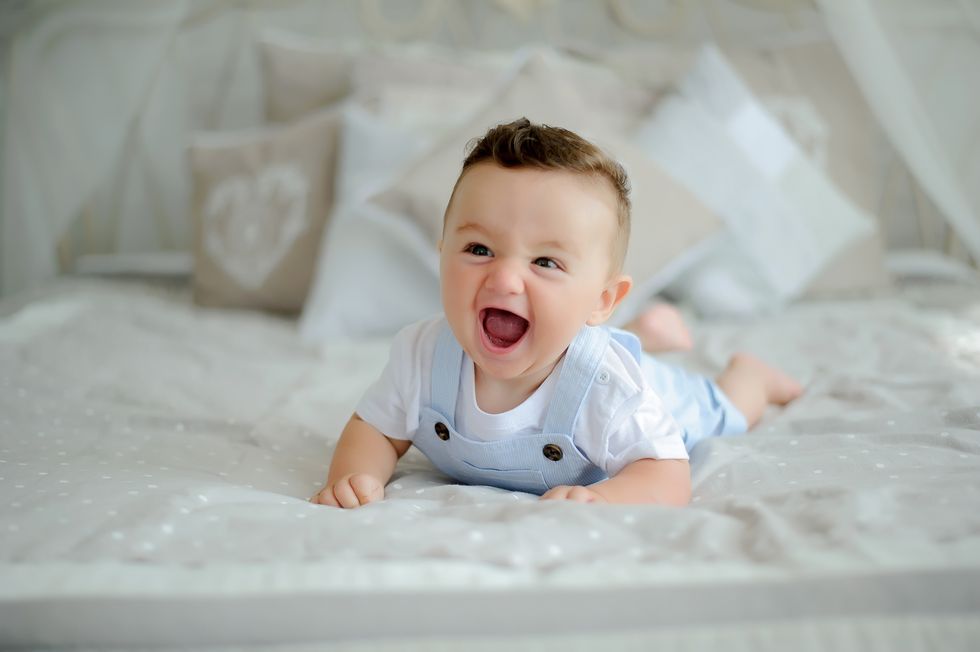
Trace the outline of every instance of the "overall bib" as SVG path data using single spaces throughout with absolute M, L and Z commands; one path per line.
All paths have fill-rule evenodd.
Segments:
M 544 422 L 542 433 L 489 442 L 472 439 L 455 430 L 455 414 L 464 354 L 448 325 L 444 324 L 436 344 L 431 375 L 431 401 L 420 412 L 420 425 L 413 442 L 440 471 L 466 484 L 487 485 L 540 495 L 553 487 L 561 485 L 588 485 L 607 479 L 607 474 L 583 456 L 573 442 L 572 435 L 582 405 L 590 389 L 611 337 L 622 338 L 639 355 L 639 340 L 626 332 L 614 334 L 602 327 L 585 327 L 579 332 L 567 350 Z

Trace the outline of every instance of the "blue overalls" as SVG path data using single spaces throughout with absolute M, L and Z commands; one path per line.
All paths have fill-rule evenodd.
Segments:
M 589 485 L 607 479 L 605 472 L 586 458 L 575 445 L 572 437 L 577 419 L 611 338 L 623 345 L 639 361 L 652 362 L 652 358 L 643 354 L 639 341 L 632 333 L 603 327 L 584 327 L 575 337 L 567 350 L 544 422 L 542 433 L 495 441 L 482 441 L 469 438 L 455 430 L 455 416 L 464 352 L 445 321 L 436 343 L 432 367 L 430 405 L 421 407 L 419 428 L 412 441 L 440 471 L 464 483 L 476 485 L 488 485 L 540 495 L 553 487 L 561 485 Z M 696 441 L 682 424 L 685 434 L 685 444 L 689 451 Z M 692 375 L 672 367 L 654 363 L 678 373 Z M 728 432 L 706 434 L 733 434 Z

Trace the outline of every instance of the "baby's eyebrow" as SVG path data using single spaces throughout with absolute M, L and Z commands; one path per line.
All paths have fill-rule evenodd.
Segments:
M 474 222 L 468 222 L 461 225 L 456 228 L 456 232 L 460 232 L 468 230 L 473 230 L 481 233 L 490 237 L 490 233 L 483 226 L 478 223 Z
M 560 241 L 554 240 L 544 242 L 540 242 L 538 246 L 542 248 L 556 249 L 564 251 L 570 251 L 570 248 Z

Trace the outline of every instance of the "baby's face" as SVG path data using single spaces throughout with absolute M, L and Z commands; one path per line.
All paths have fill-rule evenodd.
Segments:
M 615 278 L 611 272 L 611 257 L 617 226 L 617 197 L 604 181 L 569 172 L 528 168 L 507 169 L 488 162 L 471 167 L 460 181 L 448 211 L 441 248 L 442 301 L 446 316 L 460 344 L 482 371 L 499 380 L 537 377 L 550 371 L 581 327 L 604 322 L 615 303 Z

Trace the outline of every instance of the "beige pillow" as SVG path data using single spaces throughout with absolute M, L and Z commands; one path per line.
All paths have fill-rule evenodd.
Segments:
M 410 46 L 374 50 L 334 44 L 271 30 L 260 37 L 258 46 L 264 92 L 266 117 L 270 122 L 289 122 L 346 97 L 351 93 L 372 98 L 378 91 L 392 85 L 415 88 L 420 94 L 429 89 L 452 89 L 460 94 L 479 94 L 498 83 L 501 76 L 510 66 L 511 54 L 453 53 L 438 47 Z
M 366 52 L 357 58 L 352 67 L 352 87 L 355 92 L 367 92 L 392 84 L 414 86 L 421 89 L 452 88 L 464 92 L 478 92 L 495 86 L 513 65 L 513 54 L 509 52 L 491 52 L 450 50 L 437 46 L 416 45 Z
M 624 271 L 632 276 L 635 288 L 618 310 L 617 322 L 621 323 L 645 304 L 649 297 L 658 292 L 690 265 L 695 264 L 704 250 L 697 246 L 710 236 L 720 232 L 723 226 L 719 218 L 691 192 L 639 149 L 620 139 L 583 131 L 582 135 L 586 136 L 614 157 L 624 166 L 630 178 L 632 203 L 630 244 L 624 265 Z
M 258 50 L 265 101 L 265 115 L 269 122 L 290 122 L 331 104 L 347 96 L 351 89 L 351 77 L 355 54 L 353 48 L 313 42 L 307 39 L 277 32 L 267 32 L 259 39 Z
M 604 115 L 588 109 L 576 90 L 562 79 L 555 67 L 543 55 L 534 55 L 483 109 L 421 158 L 390 185 L 371 199 L 373 203 L 396 214 L 408 215 L 434 244 L 440 238 L 444 211 L 465 156 L 467 142 L 482 135 L 492 126 L 524 116 L 532 121 L 570 129 L 602 146 L 625 166 L 630 175 L 633 202 L 632 235 L 625 268 L 640 288 L 648 289 L 648 282 L 661 274 L 693 245 L 721 229 L 721 222 L 688 191 L 669 177 L 661 168 L 636 149 L 605 134 Z
M 194 239 L 195 265 L 193 283 L 195 300 L 202 305 L 262 309 L 291 313 L 299 311 L 309 290 L 320 240 L 332 203 L 334 171 L 341 121 L 341 111 L 330 108 L 291 125 L 233 134 L 201 134 L 188 150 L 193 179 Z

